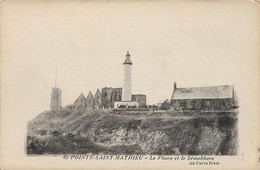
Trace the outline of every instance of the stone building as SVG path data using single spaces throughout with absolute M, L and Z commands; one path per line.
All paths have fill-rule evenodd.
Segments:
M 102 109 L 103 108 L 102 106 L 102 102 L 101 98 L 102 100 L 102 95 L 99 89 L 97 89 L 97 90 L 94 97 L 95 97 L 95 109 Z
M 96 92 L 94 97 L 91 91 L 89 92 L 87 97 L 86 97 L 81 93 L 79 97 L 75 100 L 74 105 L 74 109 L 77 110 L 83 110 L 85 109 L 90 110 L 94 109 L 111 108 L 114 106 L 114 102 L 117 101 L 121 101 L 122 95 L 122 88 L 118 88 L 104 87 L 106 88 L 102 88 L 102 94 L 98 88 Z M 71 106 L 70 108 L 72 108 Z
M 53 111 L 58 111 L 62 109 L 61 100 L 61 90 L 59 88 L 55 87 L 53 89 L 52 87 L 51 99 L 50 106 L 50 110 Z
M 88 95 L 86 99 L 86 108 L 89 110 L 91 110 L 95 108 L 95 100 L 94 95 L 93 97 L 91 90 L 88 94 Z
M 121 101 L 122 99 L 122 88 L 114 88 L 110 87 L 106 87 L 101 89 L 102 93 L 101 92 L 102 99 L 101 97 L 102 106 L 105 108 L 113 108 L 114 106 L 114 102 L 117 101 Z
M 201 87 L 181 88 L 177 88 L 177 86 L 175 82 L 174 85 L 174 90 L 171 99 L 171 103 L 172 107 L 176 110 L 224 110 L 233 108 L 235 105 L 235 103 L 239 103 L 238 102 L 234 100 L 237 98 L 234 90 L 234 86 L 232 85 L 225 85 L 215 86 Z
M 139 103 L 139 107 L 146 107 L 146 95 L 140 94 L 135 94 L 133 95 L 132 96 L 131 101 L 135 101 Z
M 121 101 L 122 99 L 122 88 L 113 88 L 112 93 L 112 99 L 111 97 L 112 106 L 114 106 L 114 102 L 117 101 Z
M 87 105 L 86 101 L 87 101 L 84 95 L 81 93 L 79 97 L 75 100 L 74 105 L 74 109 L 77 110 L 81 110 L 85 109 Z
M 60 89 L 56 87 L 57 83 L 56 84 L 57 80 L 57 71 L 56 69 L 55 78 L 55 87 L 52 88 L 51 99 L 50 106 L 50 110 L 53 111 L 57 111 L 62 110 L 62 102 L 61 93 L 61 89 Z

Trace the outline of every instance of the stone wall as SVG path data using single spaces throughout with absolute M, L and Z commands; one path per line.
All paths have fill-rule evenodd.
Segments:
M 88 110 L 90 110 L 94 109 L 95 105 L 95 99 L 91 92 L 89 92 L 89 93 L 86 100 L 86 105 Z
M 85 96 L 81 93 L 79 97 L 75 100 L 74 105 L 74 109 L 77 110 L 82 110 L 86 108 L 87 106 L 86 100 Z
M 132 95 L 132 99 L 130 100 L 135 101 L 137 101 L 139 103 L 139 107 L 145 107 L 146 105 L 146 95 L 140 94 L 134 94 L 136 95 Z
M 101 97 L 102 106 L 105 108 L 109 108 L 109 107 L 113 108 L 114 106 L 114 102 L 117 101 L 121 101 L 122 97 L 122 88 L 118 88 L 104 87 L 106 88 L 102 88 L 102 99 Z
M 102 95 L 99 89 L 98 89 L 95 94 L 95 108 L 98 109 L 102 109 L 102 103 L 101 98 L 102 100 Z
M 171 102 L 171 106 L 172 104 L 173 108 L 183 110 L 222 110 L 231 109 L 233 105 L 233 100 L 232 98 L 228 98 L 226 99 L 180 99 L 172 100 Z
M 111 98 L 112 94 L 112 90 L 113 92 L 112 88 L 110 88 L 104 87 L 106 88 L 102 88 L 102 93 L 101 91 L 102 95 L 102 99 L 101 97 L 102 105 L 104 108 L 108 108 L 111 107 L 111 100 L 112 96 Z
M 99 89 L 98 88 L 96 92 L 94 97 L 90 91 L 88 95 L 85 99 L 85 96 L 81 93 L 79 97 L 75 100 L 74 104 L 74 108 L 77 110 L 87 109 L 88 110 L 98 109 L 107 108 L 113 108 L 114 106 L 114 102 L 117 101 L 121 101 L 122 97 L 122 88 L 114 88 L 108 87 L 110 88 L 104 87 L 106 88 L 102 88 L 101 93 Z

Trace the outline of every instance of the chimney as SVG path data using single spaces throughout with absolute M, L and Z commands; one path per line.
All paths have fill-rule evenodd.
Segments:
M 178 89 L 177 88 L 177 85 L 175 81 L 174 83 L 174 90 Z

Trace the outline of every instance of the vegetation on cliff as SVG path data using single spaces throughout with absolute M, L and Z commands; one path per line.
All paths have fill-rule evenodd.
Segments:
M 90 153 L 95 154 L 145 154 L 168 155 L 235 155 L 237 151 L 237 116 L 233 112 L 211 113 L 203 114 L 194 112 L 193 116 L 178 115 L 171 113 L 139 112 L 114 111 L 112 110 L 95 110 L 93 111 L 71 111 L 49 112 L 44 112 L 29 122 L 28 121 L 27 152 L 29 154 L 86 154 Z

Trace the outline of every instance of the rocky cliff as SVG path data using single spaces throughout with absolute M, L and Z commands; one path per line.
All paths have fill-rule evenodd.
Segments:
M 69 111 L 53 112 L 44 112 L 28 123 L 27 150 L 27 154 L 56 154 L 77 153 L 84 154 L 88 153 L 99 154 L 145 154 L 168 155 L 235 155 L 237 151 L 237 116 L 231 113 L 213 113 L 201 116 L 173 116 L 170 114 L 156 114 L 145 112 L 132 113 L 97 110 L 95 111 L 81 111 L 73 112 Z

